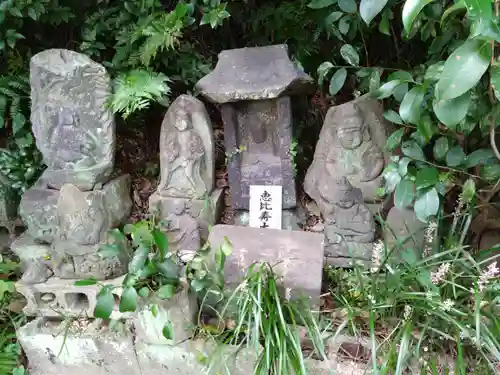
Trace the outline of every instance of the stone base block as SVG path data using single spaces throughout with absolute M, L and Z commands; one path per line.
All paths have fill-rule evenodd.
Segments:
M 149 211 L 152 213 L 156 213 L 160 218 L 165 219 L 172 211 L 172 204 L 176 201 L 181 200 L 185 200 L 191 216 L 197 219 L 202 240 L 205 241 L 208 237 L 209 231 L 209 227 L 215 225 L 219 219 L 221 214 L 223 203 L 223 189 L 215 189 L 211 194 L 207 200 L 195 199 L 190 200 L 186 199 L 170 197 L 165 197 L 160 195 L 156 192 L 151 195 L 149 199 Z
M 291 298 L 302 297 L 309 298 L 312 305 L 318 303 L 321 290 L 324 251 L 323 246 L 324 238 L 323 234 L 301 231 L 289 231 L 276 229 L 243 227 L 224 225 L 217 225 L 212 228 L 208 242 L 215 248 L 223 244 L 226 237 L 232 242 L 232 253 L 227 257 L 225 265 L 225 280 L 228 285 L 236 284 L 241 282 L 250 265 L 256 262 L 267 262 L 273 266 L 276 273 L 282 277 L 284 293 L 290 294 Z
M 44 241 L 51 244 L 54 240 L 59 222 L 57 207 L 61 191 L 49 188 L 47 183 L 41 177 L 34 186 L 25 192 L 20 202 L 19 212 L 27 228 L 27 232 L 35 239 Z M 105 211 L 108 215 L 107 222 L 111 227 L 117 226 L 127 218 L 132 208 L 132 202 L 130 196 L 130 188 L 131 180 L 129 175 L 123 175 L 114 179 L 103 185 L 101 189 L 96 189 L 89 192 L 81 193 L 74 199 L 85 199 L 89 201 L 88 205 L 92 206 L 93 200 L 104 201 Z
M 216 347 L 201 340 L 193 340 L 174 346 L 140 344 L 135 346 L 138 360 L 140 367 L 145 374 L 152 375 L 198 375 L 206 373 L 224 375 L 245 375 L 252 374 L 256 360 L 256 355 L 246 349 L 242 349 L 238 352 L 237 347 L 228 346 L 222 347 Z
M 20 258 L 23 271 L 29 265 L 36 260 L 42 258 L 50 253 L 50 245 L 37 241 L 29 234 L 25 232 L 22 234 L 13 241 L 10 247 L 13 252 Z
M 147 305 L 134 315 L 133 322 L 135 329 L 135 344 L 165 345 L 175 345 L 190 338 L 193 334 L 198 316 L 198 306 L 196 296 L 190 295 L 186 289 L 175 294 L 171 299 L 164 301 L 160 301 L 155 315 L 151 309 L 152 305 Z M 162 331 L 166 323 L 171 323 L 173 336 L 171 340 L 165 338 Z
M 280 229 L 287 230 L 300 230 L 299 221 L 300 221 L 296 210 L 282 210 L 282 228 Z M 234 225 L 239 226 L 248 227 L 250 219 L 249 212 L 247 211 L 239 210 L 235 212 L 234 219 Z
M 28 359 L 29 367 L 29 374 L 34 375 L 138 375 L 148 373 L 140 371 L 134 349 L 132 335 L 129 330 L 124 328 L 121 332 L 113 331 L 97 326 L 97 321 L 90 326 L 77 328 L 76 323 L 67 330 L 67 323 L 52 322 L 42 318 L 38 318 L 17 330 L 17 337 Z
M 93 317 L 97 299 L 97 295 L 101 289 L 101 285 L 79 286 L 74 285 L 76 280 L 60 279 L 53 277 L 46 282 L 38 284 L 25 284 L 20 281 L 16 283 L 16 290 L 26 298 L 27 304 L 24 310 L 25 314 L 31 316 L 40 316 L 60 318 L 62 316 L 89 317 Z M 107 280 L 102 283 L 106 284 L 117 285 L 113 290 L 113 294 L 115 298 L 115 307 L 110 318 L 116 319 L 128 316 L 118 311 L 120 295 L 122 291 L 121 287 L 124 276 L 111 280 Z

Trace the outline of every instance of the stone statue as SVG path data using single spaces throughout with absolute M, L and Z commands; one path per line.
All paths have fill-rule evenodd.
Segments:
M 174 252 L 185 251 L 187 250 L 196 251 L 200 249 L 201 243 L 197 220 L 192 217 L 187 211 L 185 200 L 180 199 L 173 202 L 171 206 L 172 212 L 166 219 L 167 225 L 167 235 L 169 242 L 169 251 Z
M 379 103 L 364 96 L 353 101 L 329 109 L 324 123 L 316 149 L 313 163 L 307 172 L 304 185 L 305 190 L 313 199 L 318 200 L 317 181 L 326 170 L 334 171 L 336 176 L 346 176 L 354 187 L 360 188 L 365 202 L 372 203 L 378 201 L 377 190 L 383 186 L 382 173 L 385 166 L 387 157 L 383 151 L 386 141 L 387 123 L 383 120 L 382 109 Z
M 64 49 L 49 49 L 35 55 L 30 61 L 30 76 L 32 107 L 31 116 L 36 143 L 42 154 L 47 168 L 43 175 L 45 184 L 59 190 L 65 183 L 71 183 L 85 191 L 91 190 L 97 184 L 104 184 L 108 179 L 113 167 L 115 143 L 115 125 L 112 113 L 106 103 L 111 92 L 110 78 L 104 67 L 82 54 Z
M 207 129 L 211 126 L 208 114 L 203 104 L 195 98 L 185 95 L 181 95 L 171 105 L 162 124 L 160 139 L 161 151 L 160 156 L 161 180 L 157 190 L 160 195 L 165 196 L 184 198 L 201 198 L 212 191 L 214 185 L 213 152 L 213 142 L 211 138 L 211 132 Z

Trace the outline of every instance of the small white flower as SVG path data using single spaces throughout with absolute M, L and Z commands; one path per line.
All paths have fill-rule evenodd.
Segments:
M 450 311 L 453 306 L 454 306 L 455 302 L 450 299 L 448 299 L 443 302 L 445 303 L 442 303 L 443 310 L 446 311 Z
M 428 347 L 426 346 L 424 347 L 423 348 L 424 352 L 428 352 Z
M 291 294 L 292 290 L 291 288 L 286 288 L 285 291 L 285 298 L 288 302 L 291 298 Z
M 372 304 L 376 304 L 376 300 L 373 295 L 369 294 L 368 293 L 367 298 Z
M 413 309 L 412 308 L 410 305 L 405 305 L 404 310 L 403 319 L 405 320 L 409 320 L 412 314 Z
M 436 285 L 440 284 L 446 277 L 446 276 L 450 269 L 450 264 L 448 263 L 442 263 L 436 272 L 431 272 L 431 282 Z
M 497 266 L 497 262 L 495 261 L 490 264 L 487 268 L 480 276 L 478 282 L 478 288 L 480 292 L 484 290 L 484 289 L 491 279 L 495 278 L 500 272 L 499 268 Z
M 372 263 L 371 272 L 373 273 L 377 272 L 380 268 L 381 263 L 382 259 L 382 252 L 383 254 L 385 248 L 384 243 L 380 240 L 376 242 L 375 242 L 373 246 L 372 253 Z

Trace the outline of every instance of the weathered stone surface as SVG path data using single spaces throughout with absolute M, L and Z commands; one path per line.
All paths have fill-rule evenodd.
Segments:
M 360 189 L 353 187 L 346 177 L 334 177 L 330 171 L 326 171 L 320 177 L 317 184 L 318 194 L 318 204 L 325 221 L 324 233 L 325 237 L 325 256 L 329 258 L 345 258 L 355 260 L 371 260 L 372 248 L 375 237 L 375 222 L 371 212 L 363 201 L 363 197 Z
M 32 106 L 31 119 L 37 146 L 43 156 L 47 168 L 42 177 L 50 187 L 60 189 L 65 183 L 71 183 L 83 190 L 92 190 L 97 183 L 105 183 L 112 170 L 115 148 L 115 125 L 113 115 L 106 102 L 111 92 L 110 78 L 104 67 L 82 54 L 64 49 L 48 49 L 33 56 L 30 62 L 30 77 Z
M 229 346 L 217 348 L 201 340 L 195 340 L 185 342 L 176 346 L 137 344 L 136 349 L 137 356 L 141 369 L 149 375 L 197 375 L 209 373 L 209 374 L 232 375 L 245 375 L 252 374 L 256 360 L 256 355 L 248 349 Z
M 65 280 L 54 277 L 45 282 L 38 284 L 27 284 L 21 281 L 16 283 L 16 290 L 26 298 L 27 304 L 23 311 L 27 316 L 40 316 L 58 318 L 62 316 L 85 317 L 93 317 L 98 294 L 101 288 L 101 285 L 77 286 L 74 285 L 75 280 Z M 115 279 L 106 281 L 105 284 L 114 285 L 113 292 L 116 302 L 111 318 L 117 319 L 132 315 L 129 313 L 124 314 L 119 312 L 119 301 L 122 291 L 121 285 L 123 281 L 123 276 Z
M 313 79 L 303 72 L 289 59 L 287 45 L 272 45 L 270 46 L 225 50 L 218 55 L 218 62 L 214 71 L 204 77 L 196 84 L 196 88 L 208 99 L 216 103 L 226 103 L 247 100 L 274 99 L 280 96 L 285 96 L 300 93 L 314 92 L 315 88 Z
M 370 203 L 379 200 L 377 196 L 377 190 L 383 183 L 381 175 L 390 155 L 383 151 L 387 140 L 387 133 L 390 129 L 390 125 L 383 119 L 383 107 L 378 101 L 371 99 L 367 96 L 363 96 L 355 100 L 329 109 L 324 122 L 316 148 L 313 162 L 307 172 L 304 184 L 304 188 L 307 194 L 317 201 L 320 199 L 317 186 L 322 174 L 327 170 L 338 177 L 346 176 L 353 186 L 361 189 L 364 201 Z
M 293 172 L 293 162 L 290 150 L 292 139 L 292 118 L 290 97 L 282 97 L 272 100 L 250 101 L 223 105 L 221 109 L 224 126 L 226 152 L 230 154 L 228 165 L 228 176 L 231 193 L 231 201 L 234 209 L 249 209 L 249 185 L 281 185 L 283 189 L 282 209 L 288 209 L 296 207 L 296 190 Z M 244 151 L 237 152 L 243 145 Z
M 22 197 L 19 208 L 19 213 L 23 221 L 27 228 L 27 233 L 35 239 L 51 243 L 55 237 L 58 224 L 57 207 L 57 203 L 59 196 L 58 190 L 48 188 L 41 178 L 36 184 L 25 192 Z
M 390 210 L 386 219 L 384 231 L 385 241 L 386 245 L 389 249 L 395 245 L 399 244 L 404 248 L 411 247 L 415 250 L 422 250 L 424 243 L 424 231 L 427 225 L 419 220 L 418 220 L 412 208 L 400 209 L 394 205 Z
M 12 242 L 10 248 L 20 259 L 22 267 L 25 268 L 30 264 L 36 260 L 42 258 L 50 253 L 50 245 L 36 240 L 27 232 L 24 232 Z
M 323 262 L 323 235 L 310 232 L 255 228 L 224 225 L 217 225 L 212 228 L 209 238 L 209 242 L 214 249 L 222 245 L 226 236 L 232 243 L 232 254 L 226 259 L 225 272 L 225 279 L 227 283 L 232 284 L 240 282 L 251 264 L 255 262 L 267 262 L 275 266 L 274 270 L 283 278 L 284 289 L 290 289 L 292 297 L 304 296 L 312 299 L 313 304 L 318 302 L 321 289 Z
M 17 330 L 17 337 L 26 354 L 29 364 L 29 372 L 33 375 L 104 375 L 137 375 L 144 374 L 139 367 L 135 353 L 132 335 L 129 331 L 117 332 L 96 326 L 97 321 L 92 326 L 81 329 L 71 329 L 67 333 L 66 326 L 67 322 L 59 323 L 47 321 L 42 318 L 38 318 Z
M 288 210 L 282 210 L 282 224 L 281 229 L 286 230 L 300 230 L 299 219 L 295 209 Z M 249 212 L 247 211 L 237 210 L 239 211 L 235 211 L 234 218 L 234 225 L 241 226 L 245 226 L 243 227 L 249 226 Z
M 223 189 L 215 189 L 209 196 L 207 199 L 183 199 L 186 205 L 187 212 L 197 221 L 202 241 L 208 239 L 208 228 L 216 224 L 221 214 L 223 202 Z M 166 219 L 171 215 L 174 210 L 175 202 L 179 201 L 179 198 L 166 197 L 162 196 L 155 192 L 149 197 L 149 211 L 162 219 Z
M 162 123 L 160 138 L 160 157 L 161 179 L 157 191 L 160 196 L 196 199 L 200 199 L 211 193 L 214 187 L 214 149 L 213 132 L 209 116 L 202 102 L 190 95 L 181 95 L 171 104 Z
M 106 235 L 109 229 L 117 226 L 128 217 L 132 208 L 132 202 L 130 196 L 130 176 L 124 175 L 109 182 L 100 190 L 95 190 L 87 192 L 79 190 L 75 185 L 69 184 L 64 185 L 61 189 L 57 204 L 58 221 L 59 225 L 58 229 L 59 239 L 72 242 L 77 245 L 94 245 L 106 239 Z
M 147 305 L 134 315 L 133 322 L 135 330 L 135 344 L 164 345 L 176 345 L 190 338 L 193 334 L 196 324 L 198 316 L 198 311 L 196 297 L 188 294 L 187 290 L 178 291 L 171 299 L 157 303 L 156 315 L 152 313 L 151 305 Z M 164 337 L 163 332 L 163 328 L 167 322 L 170 322 L 172 329 L 172 339 L 170 340 Z

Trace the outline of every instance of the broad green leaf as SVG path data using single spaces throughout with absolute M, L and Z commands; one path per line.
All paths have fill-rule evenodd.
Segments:
M 421 114 L 422 110 L 422 104 L 424 100 L 425 93 L 425 89 L 420 86 L 416 86 L 409 91 L 405 96 L 400 106 L 399 113 L 401 118 L 404 122 L 412 124 L 417 125 L 420 119 Z
M 400 181 L 395 190 L 394 199 L 395 204 L 398 208 L 403 209 L 411 205 L 415 196 L 415 186 L 414 182 L 408 179 L 404 179 Z
M 157 268 L 159 273 L 164 277 L 168 279 L 175 280 L 179 277 L 179 267 L 171 258 L 167 258 L 161 263 L 157 264 Z
M 340 52 L 341 56 L 343 57 L 346 62 L 353 66 L 358 66 L 359 64 L 359 56 L 358 54 L 352 45 L 348 44 L 345 44 L 341 47 Z
M 397 80 L 401 80 L 403 83 L 398 86 L 394 89 L 393 95 L 396 100 L 400 102 L 401 102 L 408 91 L 409 87 L 408 82 L 413 82 L 413 78 L 411 74 L 409 72 L 403 71 L 396 71 L 388 76 L 388 81 Z
M 492 164 L 488 165 L 482 165 L 480 169 L 480 176 L 484 179 L 491 182 L 495 182 L 499 180 L 500 178 L 500 164 Z
M 334 11 L 327 17 L 326 17 L 325 21 L 326 25 L 330 27 L 341 18 L 344 14 L 343 12 L 338 11 Z
M 422 144 L 422 146 L 426 145 L 432 138 L 434 136 L 435 130 L 434 122 L 429 115 L 425 114 L 424 117 L 423 115 L 417 125 L 417 133 L 421 136 L 424 141 Z
M 391 36 L 390 27 L 390 19 L 389 21 L 390 10 L 387 10 L 382 13 L 382 17 L 380 22 L 379 25 L 379 31 L 383 34 L 390 36 Z
M 383 172 L 383 176 L 385 181 L 385 189 L 387 193 L 392 193 L 401 180 L 401 176 L 399 172 L 398 167 L 391 163 L 386 168 Z
M 490 82 L 494 90 L 495 95 L 498 101 L 499 100 L 500 101 L 500 63 L 496 63 L 491 66 L 490 71 Z
M 232 243 L 228 237 L 226 236 L 225 235 L 224 240 L 221 246 L 221 249 L 225 256 L 227 256 L 231 255 L 232 251 Z
M 35 21 L 37 20 L 38 16 L 36 10 L 33 8 L 28 8 L 28 16 Z
M 423 8 L 433 0 L 406 0 L 403 8 L 402 15 L 403 24 L 406 31 L 409 34 L 412 28 L 413 23 L 416 18 Z
M 22 130 L 25 124 L 26 124 L 26 120 L 25 116 L 21 113 L 19 112 L 15 112 L 12 116 L 12 132 L 13 134 L 17 134 L 20 130 Z
M 225 258 L 226 258 L 221 248 L 220 247 L 216 249 L 215 254 L 215 263 L 216 271 L 219 272 L 223 270 L 224 268 Z
M 369 92 L 371 93 L 377 90 L 380 86 L 381 70 L 379 69 L 373 69 L 370 75 L 369 82 Z
M 169 299 L 174 296 L 175 292 L 175 289 L 174 285 L 166 284 L 168 285 L 163 285 L 156 293 L 158 297 L 159 298 L 163 300 Z
M 405 130 L 404 128 L 401 128 L 391 134 L 388 138 L 386 142 L 386 148 L 388 151 L 392 151 L 398 147 L 401 144 L 403 136 L 404 136 Z
M 407 175 L 408 171 L 408 167 L 409 165 L 412 161 L 413 160 L 407 157 L 402 157 L 404 158 L 401 158 L 398 164 L 398 171 L 401 177 L 405 177 Z
M 440 62 L 430 65 L 427 69 L 424 78 L 424 80 L 430 82 L 434 82 L 438 81 L 441 75 L 444 68 L 445 63 L 444 61 L 440 61 Z
M 168 238 L 165 233 L 155 229 L 152 233 L 155 243 L 156 246 L 159 251 L 160 255 L 160 261 L 164 260 L 166 255 L 168 252 Z
M 443 136 L 443 137 L 438 138 L 435 144 L 434 143 L 433 152 L 434 158 L 439 161 L 440 161 L 444 160 L 449 149 L 449 143 L 447 138 Z
M 199 292 L 203 290 L 204 288 L 208 286 L 207 282 L 205 280 L 195 279 L 191 281 L 191 287 L 195 292 Z
M 432 188 L 426 192 L 416 200 L 414 206 L 414 210 L 416 215 L 419 220 L 425 223 L 428 221 L 429 217 L 437 214 L 439 209 L 440 203 L 439 196 L 436 188 Z
M 470 92 L 466 92 L 460 96 L 453 99 L 447 100 L 442 100 L 438 101 L 435 97 L 433 103 L 433 108 L 436 115 L 440 121 L 448 127 L 454 129 L 456 125 L 460 123 L 465 117 L 468 111 L 470 102 Z
M 144 245 L 141 244 L 135 251 L 133 256 L 128 266 L 128 269 L 129 273 L 137 273 L 144 267 L 149 255 L 150 249 Z
M 74 283 L 75 286 L 86 286 L 95 285 L 99 282 L 96 279 L 92 278 L 87 278 L 89 279 L 79 280 Z
M 451 167 L 455 167 L 461 165 L 466 159 L 466 155 L 463 150 L 460 146 L 456 146 L 451 148 L 448 152 L 446 156 L 446 162 L 447 166 Z
M 145 299 L 149 297 L 150 292 L 148 287 L 143 287 L 138 291 L 138 295 L 142 298 Z
M 402 125 L 404 124 L 398 113 L 392 110 L 389 110 L 384 113 L 384 118 L 393 123 L 399 124 Z
M 479 149 L 474 151 L 468 155 L 466 160 L 465 163 L 466 168 L 470 168 L 476 166 L 480 164 L 486 164 L 491 160 L 495 160 L 496 158 L 495 153 L 490 149 Z
M 361 0 L 360 6 L 360 10 L 359 10 L 361 18 L 364 20 L 368 26 L 374 18 L 381 12 L 387 3 L 388 0 Z
M 331 79 L 329 88 L 329 92 L 331 96 L 335 95 L 340 91 L 344 84 L 347 76 L 347 71 L 345 68 L 341 68 L 335 72 Z
M 401 149 L 402 153 L 406 156 L 412 159 L 423 161 L 425 161 L 425 157 L 423 152 L 420 146 L 414 141 L 405 141 L 407 142 L 403 142 Z
M 96 304 L 94 315 L 96 318 L 107 319 L 109 318 L 114 308 L 115 300 L 113 295 L 109 287 L 103 287 L 98 294 Z
M 103 246 L 98 250 L 98 253 L 103 259 L 112 258 L 120 255 L 121 251 L 120 247 L 116 244 L 107 244 Z
M 467 8 L 467 15 L 469 19 L 474 20 L 488 20 L 492 18 L 493 12 L 493 4 L 492 0 L 463 0 Z
M 313 0 L 307 5 L 309 8 L 316 9 L 321 9 L 332 5 L 336 3 L 338 1 L 336 0 Z
M 490 41 L 488 40 L 493 40 L 500 43 L 500 20 L 494 20 L 490 19 L 490 20 L 479 19 L 471 25 L 469 39 L 476 39 Z
M 357 5 L 355 0 L 338 0 L 338 5 L 343 12 L 350 13 L 355 13 L 357 10 Z
M 349 32 L 350 28 L 351 20 L 349 16 L 345 16 L 340 19 L 338 26 L 340 32 L 345 35 Z
M 384 99 L 389 97 L 393 94 L 395 89 L 404 82 L 400 80 L 394 80 L 385 83 L 377 90 L 372 93 L 372 97 L 373 96 L 378 99 Z
M 317 70 L 318 74 L 318 83 L 321 85 L 323 82 L 325 77 L 328 73 L 333 67 L 333 65 L 332 63 L 327 61 L 328 62 L 323 62 L 318 68 Z
M 465 4 L 465 1 L 461 0 L 458 1 L 448 8 L 446 10 L 443 14 L 441 18 L 441 25 L 445 21 L 448 16 L 455 12 L 463 10 L 466 10 L 467 8 Z
M 489 67 L 491 56 L 491 47 L 488 41 L 469 39 L 461 46 L 454 51 L 446 61 L 442 74 L 436 86 L 436 96 L 437 100 L 449 100 L 461 96 L 475 86 Z
M 173 338 L 173 330 L 172 323 L 171 321 L 167 321 L 164 326 L 162 330 L 162 333 L 165 338 L 169 340 L 172 340 Z
M 469 178 L 464 184 L 462 190 L 461 196 L 464 202 L 466 203 L 470 203 L 476 195 L 476 192 L 475 183 L 473 179 Z
M 439 181 L 439 173 L 437 169 L 433 167 L 425 167 L 417 170 L 416 179 L 416 183 L 417 189 L 421 189 L 429 187 L 436 185 Z
M 136 289 L 132 286 L 129 286 L 125 287 L 120 297 L 119 311 L 123 313 L 124 312 L 135 312 L 137 308 L 137 301 L 138 297 Z
M 15 6 L 11 6 L 8 10 L 13 16 L 20 18 L 24 17 L 23 16 L 22 12 L 17 8 Z

